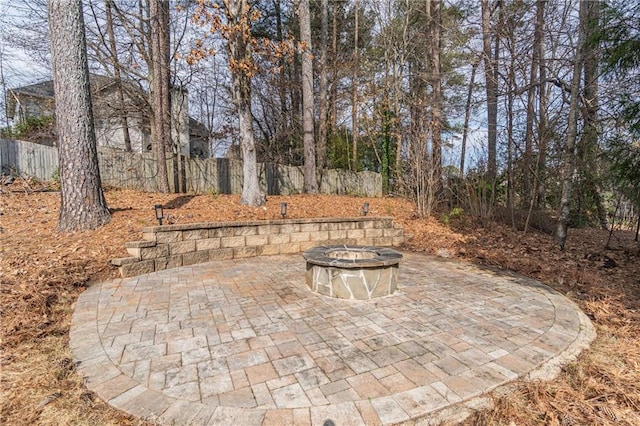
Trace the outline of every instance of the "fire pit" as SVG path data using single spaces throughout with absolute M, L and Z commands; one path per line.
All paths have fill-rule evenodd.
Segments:
M 389 248 L 341 245 L 332 245 L 315 247 L 304 252 L 303 256 L 307 261 L 306 283 L 314 292 L 333 297 L 347 299 L 367 300 L 392 294 L 397 288 L 398 267 L 402 254 Z

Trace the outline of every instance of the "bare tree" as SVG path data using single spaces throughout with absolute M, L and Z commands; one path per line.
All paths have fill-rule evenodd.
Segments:
M 570 98 L 567 135 L 563 149 L 562 168 L 562 188 L 557 225 L 555 235 L 555 239 L 562 249 L 564 249 L 567 237 L 568 226 L 570 219 L 570 206 L 573 190 L 574 177 L 576 158 L 576 143 L 578 128 L 578 122 L 580 88 L 580 84 L 582 73 L 582 69 L 584 62 L 584 54 L 588 17 L 588 4 L 589 0 L 580 0 L 580 12 L 579 10 L 580 21 L 578 31 L 578 41 L 573 62 L 573 73 L 570 88 Z
M 320 42 L 319 67 L 319 114 L 318 131 L 317 154 L 317 166 L 321 174 L 326 164 L 327 139 L 328 131 L 327 127 L 328 125 L 327 117 L 328 111 L 328 74 L 327 64 L 328 22 L 328 0 L 321 0 L 321 19 Z
M 251 75 L 253 71 L 253 60 L 251 52 L 250 36 L 251 8 L 246 0 L 224 0 L 225 11 L 230 30 L 228 37 L 228 46 L 230 61 L 230 68 L 232 76 L 232 89 L 234 102 L 238 113 L 240 142 L 243 155 L 243 190 L 240 203 L 255 206 L 263 205 L 267 199 L 260 189 L 258 178 L 256 150 L 252 125 L 251 100 Z
M 50 39 L 56 107 L 56 123 L 58 131 L 58 146 L 60 170 L 61 202 L 58 230 L 62 232 L 70 232 L 91 229 L 104 225 L 110 221 L 110 214 L 102 191 L 98 163 L 95 134 L 92 111 L 83 17 L 81 0 L 48 0 L 48 7 Z
M 498 64 L 497 66 L 498 54 L 499 38 L 497 34 L 493 34 L 495 46 L 494 52 L 492 52 L 491 43 L 492 37 L 491 18 L 492 8 L 489 0 L 481 0 L 482 24 L 483 52 L 487 99 L 488 159 L 488 177 L 490 181 L 494 181 L 497 171 L 497 122 L 498 100 Z M 501 0 L 498 0 L 496 8 L 500 6 Z
M 304 154 L 304 184 L 306 193 L 318 193 L 318 185 L 316 175 L 316 166 L 314 132 L 314 104 L 313 81 L 313 65 L 311 39 L 311 32 L 309 6 L 309 0 L 301 0 L 299 5 L 300 35 L 301 43 L 305 46 L 302 55 L 302 87 L 303 109 L 303 132 Z

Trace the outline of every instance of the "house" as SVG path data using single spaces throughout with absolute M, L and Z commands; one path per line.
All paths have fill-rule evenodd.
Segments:
M 127 132 L 132 151 L 141 153 L 152 149 L 151 140 L 149 94 L 139 86 L 130 82 L 122 82 L 123 91 L 119 92 L 118 81 L 111 77 L 94 74 L 90 74 L 90 80 L 97 145 L 125 150 Z M 210 157 L 210 137 L 205 125 L 188 116 L 188 93 L 184 89 L 173 87 L 171 95 L 171 106 L 172 118 L 171 127 L 172 139 L 183 155 L 191 157 Z M 55 111 L 53 80 L 7 90 L 7 117 L 15 123 L 25 121 L 31 117 L 54 117 Z M 56 145 L 55 138 L 50 138 L 48 144 Z

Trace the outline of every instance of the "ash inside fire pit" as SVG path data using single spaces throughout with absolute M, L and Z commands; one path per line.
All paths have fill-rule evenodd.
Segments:
M 303 255 L 307 262 L 306 281 L 310 288 L 317 293 L 337 298 L 366 300 L 392 294 L 397 287 L 398 268 L 402 254 L 392 249 L 388 248 L 361 246 L 335 245 L 337 246 L 320 246 L 305 251 Z

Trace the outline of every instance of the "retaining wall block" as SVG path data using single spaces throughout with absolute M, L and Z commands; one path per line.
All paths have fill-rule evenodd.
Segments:
M 365 229 L 365 237 L 369 238 L 382 237 L 383 235 L 383 229 L 373 228 L 369 228 L 371 229 Z
M 281 254 L 280 249 L 280 245 L 278 244 L 268 244 L 260 247 L 261 255 L 276 255 Z
M 319 241 L 328 240 L 329 236 L 329 231 L 317 231 L 315 232 L 310 232 L 309 237 L 310 235 L 310 240 L 313 241 L 317 242 Z
M 196 250 L 195 245 L 195 240 L 190 240 L 192 241 L 188 241 L 169 243 L 169 254 L 172 255 L 187 253 L 192 252 Z
M 139 262 L 127 264 L 120 267 L 120 272 L 122 277 L 128 277 L 140 275 L 150 273 L 155 271 L 155 260 L 145 260 Z
M 280 225 L 269 224 L 267 225 L 260 225 L 257 227 L 257 231 L 258 235 L 270 235 L 279 234 L 280 232 Z
M 346 239 L 347 237 L 347 231 L 345 230 L 330 230 L 329 233 L 329 239 L 332 240 L 339 240 Z
M 292 243 L 282 244 L 280 247 L 281 254 L 288 254 L 297 253 L 301 251 L 300 247 L 300 243 L 296 243 Z
M 269 243 L 269 236 L 267 235 L 250 235 L 245 237 L 245 240 L 246 246 L 263 246 Z
M 316 223 L 305 223 L 300 225 L 300 231 L 303 232 L 312 232 L 319 231 L 320 227 L 320 224 Z
M 219 228 L 209 229 L 209 238 L 224 237 L 229 237 L 233 236 L 233 228 L 227 227 L 223 227 Z
M 293 223 L 291 224 L 284 224 L 280 225 L 280 233 L 285 234 L 289 234 L 293 233 L 300 232 L 300 224 Z
M 393 245 L 393 237 L 384 236 L 380 237 L 374 238 L 375 245 L 380 246 L 389 246 Z
M 290 236 L 287 234 L 277 234 L 273 235 L 269 235 L 269 244 L 285 244 L 290 242 Z
M 196 243 L 196 251 L 208 250 L 213 249 L 217 249 L 221 247 L 221 239 L 219 238 L 205 238 L 207 239 L 196 240 L 195 245 Z
M 243 236 L 234 236 L 232 237 L 222 237 L 220 240 L 220 246 L 223 248 L 229 248 L 245 246 L 245 237 Z
M 258 231 L 257 226 L 241 226 L 243 227 L 238 227 L 234 228 L 233 236 L 240 236 L 257 235 Z
M 161 257 L 165 257 L 169 255 L 169 248 L 168 244 L 159 244 L 154 247 L 140 248 L 140 260 L 146 260 L 153 259 Z
M 209 237 L 209 230 L 207 229 L 197 229 L 193 230 L 187 230 L 183 231 L 183 241 L 205 239 Z
M 161 270 L 173 268 L 182 266 L 182 255 L 175 255 L 173 256 L 169 256 L 155 259 L 155 267 L 156 271 Z
M 182 254 L 182 265 L 185 266 L 201 263 L 204 263 L 209 261 L 210 256 L 208 251 L 197 251 L 193 252 Z
M 183 231 L 161 231 L 156 233 L 155 241 L 158 243 L 170 243 L 183 241 L 182 240 Z
M 233 259 L 234 253 L 233 248 L 220 248 L 222 249 L 218 249 L 208 250 L 209 256 L 209 261 L 213 261 Z
M 309 241 L 310 239 L 310 233 L 308 232 L 298 232 L 289 234 L 290 236 L 290 242 L 302 242 Z
M 245 246 L 241 247 L 234 247 L 233 250 L 233 254 L 234 258 L 240 258 L 253 257 L 257 256 L 257 247 L 255 246 Z
M 362 229 L 354 229 L 352 230 L 347 230 L 347 238 L 363 239 L 365 236 L 365 231 Z

